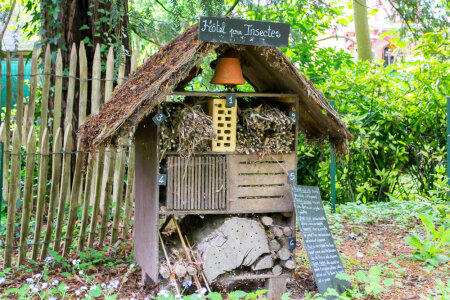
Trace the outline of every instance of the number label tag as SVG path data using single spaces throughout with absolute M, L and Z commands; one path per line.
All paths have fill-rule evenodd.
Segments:
M 297 122 L 298 117 L 298 113 L 295 111 L 290 111 L 289 113 L 289 117 L 293 120 L 294 124 Z
M 289 170 L 288 173 L 288 182 L 291 183 L 296 183 L 297 181 L 297 175 L 296 170 Z
M 236 99 L 236 95 L 234 94 L 226 94 L 226 107 L 229 108 L 234 107 L 235 105 Z
M 157 184 L 160 186 L 166 186 L 167 180 L 167 175 L 165 174 L 158 174 L 157 177 Z
M 289 246 L 288 244 L 289 251 L 290 250 L 291 250 L 295 249 L 296 245 L 296 238 L 294 237 L 292 237 L 288 239 Z
M 158 125 L 164 121 L 167 117 L 164 113 L 160 112 L 161 113 L 156 114 L 152 119 L 155 124 Z

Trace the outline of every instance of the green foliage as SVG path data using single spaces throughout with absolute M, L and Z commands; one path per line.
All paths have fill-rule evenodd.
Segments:
M 450 244 L 450 230 L 441 225 L 437 231 L 435 225 L 430 217 L 420 214 L 420 218 L 426 231 L 426 237 L 424 238 L 414 235 L 405 238 L 405 240 L 409 245 L 418 250 L 413 252 L 413 256 L 412 257 L 416 260 L 424 261 L 424 262 L 433 266 L 438 267 L 439 263 L 449 261 L 448 257 L 444 254 L 440 253 L 446 253 L 445 247 Z
M 360 62 L 350 67 L 342 67 L 337 70 L 332 70 L 320 86 L 328 99 L 335 99 L 336 109 L 354 137 L 348 153 L 338 160 L 337 169 L 338 176 L 337 199 L 343 202 L 359 200 L 363 202 L 388 200 L 390 194 L 399 193 L 402 199 L 410 199 L 418 195 L 426 197 L 432 197 L 431 191 L 442 190 L 442 182 L 446 172 L 443 166 L 445 159 L 446 131 L 446 95 L 450 94 L 450 65 L 449 61 L 441 62 L 436 57 L 435 44 L 431 44 L 424 38 L 421 50 L 428 49 L 429 59 L 413 62 L 401 62 L 385 67 L 377 63 L 368 63 Z M 330 188 L 329 175 L 329 147 L 310 148 L 301 137 L 299 147 L 299 183 L 321 186 L 323 194 L 328 195 Z M 440 192 L 441 198 L 446 197 Z
M 436 281 L 437 285 L 438 285 L 433 293 L 428 297 L 421 295 L 421 298 L 424 299 L 429 299 L 433 300 L 438 298 L 436 297 L 441 297 L 437 299 L 448 300 L 450 299 L 450 279 L 447 280 L 446 285 L 439 277 Z

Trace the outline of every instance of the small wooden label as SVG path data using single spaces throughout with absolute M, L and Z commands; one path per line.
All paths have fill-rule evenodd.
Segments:
M 166 186 L 167 182 L 167 175 L 165 174 L 158 174 L 157 177 L 157 184 L 160 186 Z
M 156 125 L 158 125 L 162 123 L 167 117 L 164 113 L 160 112 L 161 113 L 156 114 L 152 119 Z
M 288 46 L 290 28 L 290 24 L 284 23 L 266 22 L 227 18 L 207 17 L 201 17 L 199 27 L 199 40 L 209 42 L 250 45 L 261 46 L 286 47 Z
M 231 94 L 226 94 L 226 107 L 229 108 L 234 107 L 235 105 L 236 100 L 236 96 L 237 95 L 229 93 Z
M 307 186 L 291 185 L 292 193 L 298 222 L 300 226 L 302 238 L 305 246 L 310 264 L 320 293 L 322 294 L 326 292 L 328 288 L 334 288 L 339 293 L 345 292 L 345 287 L 350 287 L 349 282 L 337 279 L 336 274 L 345 272 L 329 228 L 318 187 Z M 330 296 L 326 299 L 335 299 Z
M 297 183 L 297 174 L 296 170 L 289 170 L 288 173 L 288 182 L 291 183 Z

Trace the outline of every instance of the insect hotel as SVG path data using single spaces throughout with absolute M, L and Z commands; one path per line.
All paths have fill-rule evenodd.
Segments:
M 171 284 L 179 290 L 182 282 L 192 280 L 195 286 L 213 289 L 216 283 L 244 280 L 267 280 L 267 287 L 271 290 L 269 298 L 277 298 L 285 289 L 287 280 L 292 276 L 295 265 L 295 217 L 290 183 L 296 183 L 297 155 L 297 138 L 299 130 L 310 141 L 329 139 L 338 151 L 344 148 L 350 135 L 324 97 L 306 77 L 299 72 L 280 50 L 274 47 L 205 42 L 198 39 L 199 29 L 198 23 L 187 30 L 152 56 L 132 74 L 128 81 L 116 89 L 112 99 L 106 103 L 100 112 L 85 123 L 81 133 L 87 149 L 93 149 L 117 142 L 119 137 L 134 131 L 136 160 L 134 239 L 135 259 L 142 269 L 144 282 Z M 196 77 L 209 71 L 213 76 L 207 79 L 216 87 L 216 91 L 195 91 Z

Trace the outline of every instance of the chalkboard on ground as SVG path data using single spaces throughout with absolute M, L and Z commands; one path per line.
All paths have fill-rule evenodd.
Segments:
M 336 274 L 345 272 L 329 228 L 318 187 L 308 186 L 291 185 L 295 208 L 298 222 L 300 226 L 302 238 L 305 246 L 310 264 L 320 293 L 324 294 L 328 288 L 333 288 L 339 293 L 344 292 L 346 287 L 350 287 L 350 283 L 336 278 Z M 335 299 L 330 296 L 326 299 Z
M 236 44 L 262 46 L 287 47 L 289 38 L 290 24 L 286 23 L 265 22 L 226 18 L 208 17 L 201 17 L 199 27 L 199 40 L 209 42 Z

